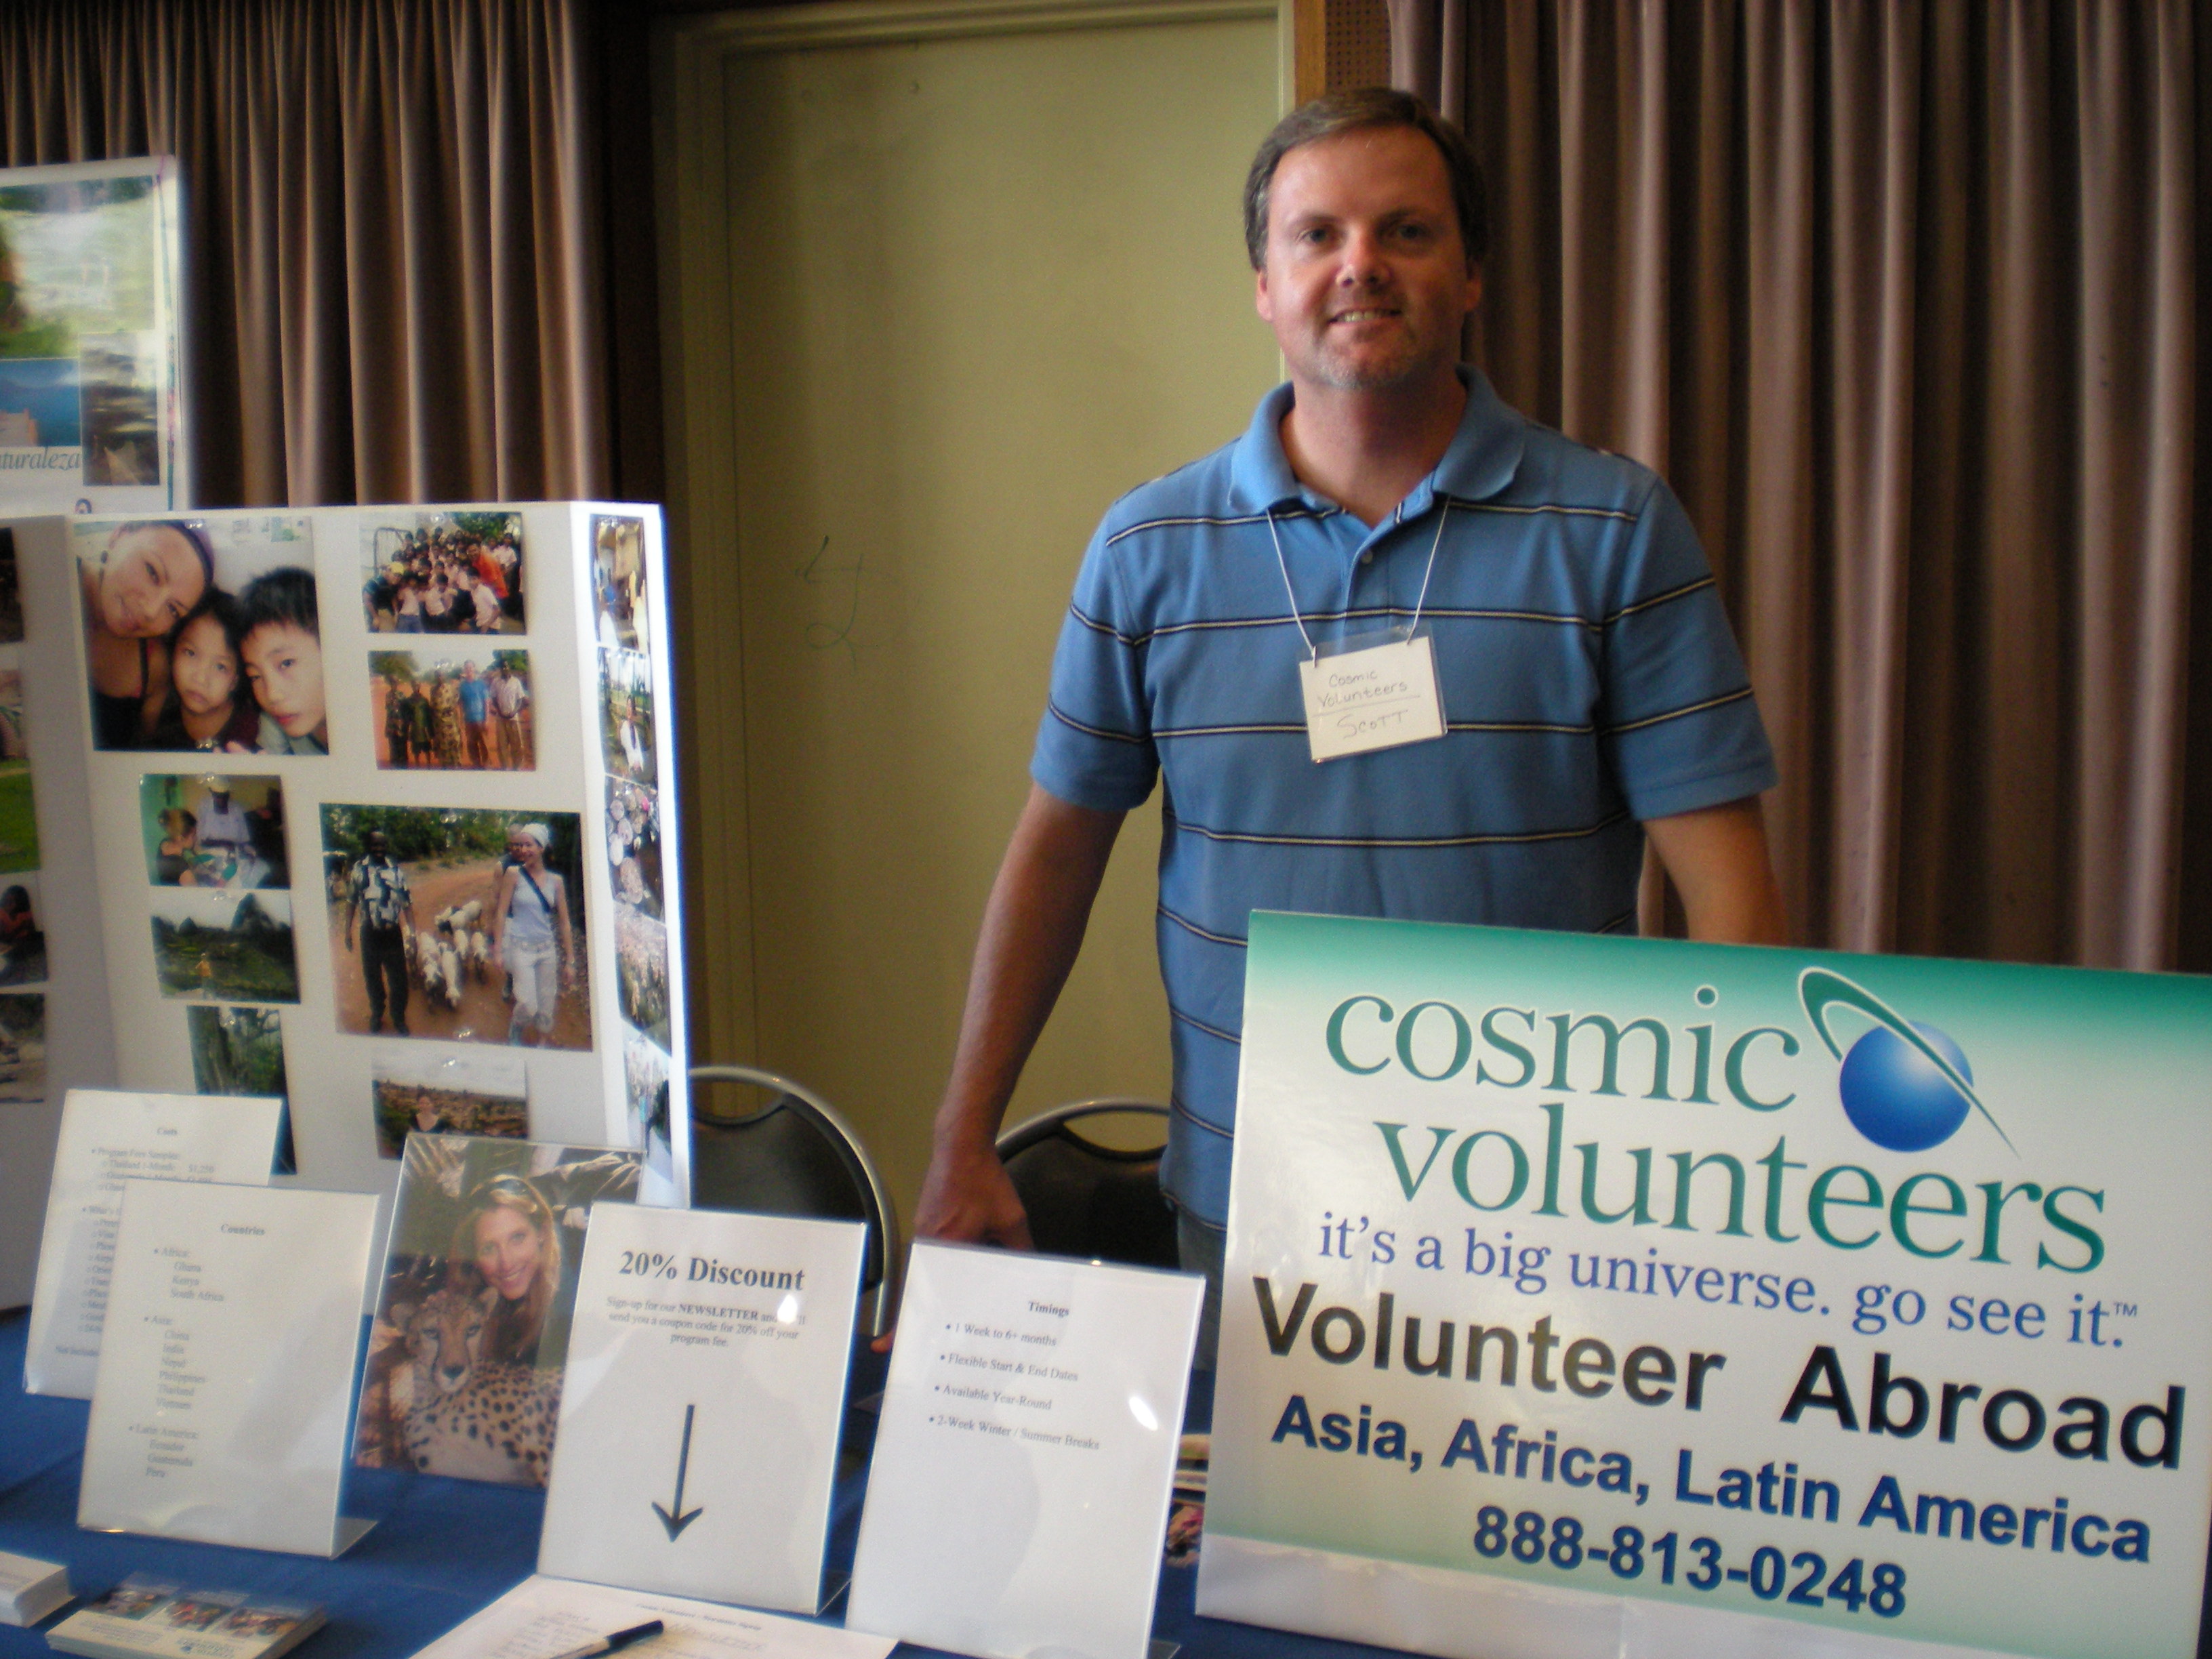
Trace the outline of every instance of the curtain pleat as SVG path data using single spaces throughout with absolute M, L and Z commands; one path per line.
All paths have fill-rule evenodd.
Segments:
M 592 106 L 581 0 L 24 0 L 0 9 L 0 165 L 17 166 L 167 153 L 179 157 L 185 198 L 186 383 L 198 496 L 210 505 L 535 498 L 606 494 L 608 484 Z
M 1832 946 L 2154 968 L 2177 959 L 2197 514 L 2198 41 L 2194 0 L 1392 0 L 1395 82 L 1441 96 L 1484 156 L 1495 214 L 1485 301 L 1468 343 L 1511 402 L 1576 436 L 1642 459 L 1666 474 L 1700 527 L 1739 629 L 1784 778 L 1767 803 L 1784 886 L 1801 937 Z M 1438 58 L 1452 38 L 1466 41 L 1456 100 Z

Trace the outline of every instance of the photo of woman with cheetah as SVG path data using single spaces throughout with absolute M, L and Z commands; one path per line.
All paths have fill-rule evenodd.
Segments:
M 436 1133 L 408 1137 L 355 1433 L 354 1462 L 364 1468 L 393 1468 L 516 1486 L 544 1486 L 550 1461 L 588 1206 L 594 1201 L 635 1201 L 641 1158 L 635 1152 Z

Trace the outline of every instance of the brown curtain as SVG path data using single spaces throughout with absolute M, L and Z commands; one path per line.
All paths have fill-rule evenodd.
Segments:
M 0 9 L 0 166 L 171 154 L 179 158 L 185 196 L 186 394 L 198 501 L 210 505 L 544 498 L 607 493 L 600 278 L 587 28 L 580 0 L 18 0 Z
M 1496 214 L 1486 300 L 1469 345 L 1510 402 L 1577 437 L 1641 458 L 1670 478 L 1705 538 L 1744 642 L 1784 780 L 1767 805 L 1785 892 L 1801 938 L 1843 948 L 2156 968 L 2182 958 L 2192 560 L 2199 556 L 2197 297 L 2200 0 L 1391 0 L 1395 78 L 1462 121 L 1486 162 Z

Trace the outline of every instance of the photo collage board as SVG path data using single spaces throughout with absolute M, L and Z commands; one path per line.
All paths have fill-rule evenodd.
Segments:
M 18 556 L 66 568 L 74 693 L 118 1082 L 129 1089 L 286 1096 L 299 1175 L 313 1187 L 390 1192 L 410 1133 L 620 1148 L 640 1155 L 639 1198 L 668 1203 L 688 1184 L 688 1109 L 673 858 L 660 822 L 672 763 L 660 721 L 668 683 L 659 517 L 655 507 L 559 504 L 224 511 L 15 521 Z M 0 757 L 0 982 L 5 982 L 12 883 L 41 916 L 34 830 L 18 864 L 8 759 Z M 15 729 L 5 646 L 0 646 L 0 750 Z

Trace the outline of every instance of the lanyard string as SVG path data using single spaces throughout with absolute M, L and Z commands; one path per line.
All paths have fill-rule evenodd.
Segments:
M 1289 575 L 1272 505 L 1267 511 L 1267 522 L 1294 621 L 1307 650 L 1309 660 L 1318 662 L 1318 650 L 1304 622 Z M 1407 631 L 1408 639 L 1418 628 L 1441 538 L 1449 514 L 1449 503 L 1440 506 L 1438 527 L 1430 550 L 1417 602 Z

